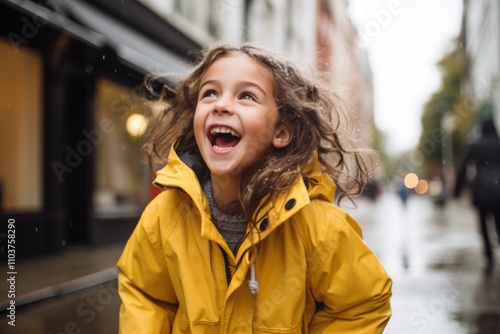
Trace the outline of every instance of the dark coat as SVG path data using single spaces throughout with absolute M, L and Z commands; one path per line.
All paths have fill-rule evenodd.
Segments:
M 500 139 L 496 131 L 494 123 L 492 119 L 487 119 L 482 126 L 482 136 L 477 140 L 469 145 L 466 151 L 461 164 L 458 169 L 454 193 L 457 197 L 467 182 L 468 167 L 474 166 L 476 170 L 474 179 L 472 181 L 472 197 L 474 206 L 486 210 L 500 210 Z

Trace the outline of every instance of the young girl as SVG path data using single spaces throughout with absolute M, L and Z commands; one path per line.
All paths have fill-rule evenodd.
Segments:
M 363 241 L 360 228 L 352 218 L 333 203 L 336 190 L 344 197 L 359 194 L 371 168 L 362 151 L 348 147 L 338 101 L 334 95 L 303 75 L 291 64 L 264 50 L 247 45 L 240 47 L 222 44 L 210 48 L 193 72 L 180 82 L 174 96 L 152 78 L 147 86 L 162 99 L 165 105 L 149 135 L 145 147 L 153 165 L 164 164 L 153 184 L 163 190 L 146 208 L 119 261 L 119 290 L 122 301 L 120 313 L 120 333 L 381 333 L 390 317 L 391 281 L 375 256 Z

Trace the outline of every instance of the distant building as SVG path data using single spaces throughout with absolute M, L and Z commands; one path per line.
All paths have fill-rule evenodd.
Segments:
M 373 75 L 366 51 L 358 45 L 358 33 L 348 15 L 348 1 L 319 0 L 317 9 L 316 32 L 316 67 L 326 81 L 331 83 L 345 102 L 351 112 L 357 130 L 353 135 L 359 139 L 364 145 L 371 145 L 373 138 Z
M 463 21 L 463 42 L 468 62 L 468 68 L 465 92 L 475 103 L 479 110 L 476 122 L 480 123 L 481 118 L 491 114 L 496 122 L 497 128 L 500 128 L 500 27 L 499 23 L 500 19 L 500 2 L 493 0 L 474 1 L 470 0 L 464 0 Z

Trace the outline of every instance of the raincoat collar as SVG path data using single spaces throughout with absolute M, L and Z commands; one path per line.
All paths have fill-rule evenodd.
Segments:
M 309 204 L 311 199 L 320 199 L 331 203 L 334 199 L 335 191 L 335 186 L 330 177 L 322 171 L 315 153 L 306 167 L 307 178 L 298 178 L 289 190 L 279 195 L 275 203 L 266 205 L 261 212 L 265 215 L 257 219 L 258 232 L 255 228 L 252 233 L 255 241 L 263 240 L 270 233 L 304 207 Z M 193 165 L 194 155 L 189 155 L 181 160 L 174 149 L 170 149 L 168 164 L 158 172 L 154 184 L 162 189 L 173 188 L 180 189 L 189 196 L 200 213 L 202 220 L 201 232 L 203 236 L 216 241 L 227 253 L 233 261 L 238 261 L 251 246 L 250 238 L 245 238 L 240 246 L 237 254 L 233 255 L 226 243 L 211 221 L 208 201 L 201 187 L 201 183 L 193 169 L 188 166 L 183 160 L 191 160 L 188 164 Z

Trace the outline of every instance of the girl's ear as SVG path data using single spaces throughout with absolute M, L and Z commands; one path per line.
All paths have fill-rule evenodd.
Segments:
M 276 132 L 273 139 L 273 146 L 276 148 L 281 148 L 285 147 L 289 144 L 292 139 L 293 135 L 293 131 L 290 127 L 280 126 L 276 131 Z

